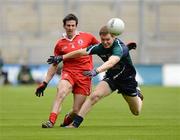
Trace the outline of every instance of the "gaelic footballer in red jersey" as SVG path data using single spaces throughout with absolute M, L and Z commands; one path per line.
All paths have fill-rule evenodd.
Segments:
M 61 79 L 59 83 L 57 88 L 57 92 L 48 121 L 42 123 L 42 128 L 52 128 L 54 125 L 57 119 L 58 114 L 61 112 L 61 107 L 64 100 L 67 95 L 72 92 L 73 94 L 73 105 L 70 113 L 69 113 L 65 116 L 64 121 L 61 125 L 61 126 L 65 126 L 70 124 L 72 121 L 74 117 L 79 111 L 86 98 L 90 93 L 91 85 L 91 78 L 86 76 L 82 74 L 84 70 L 92 70 L 93 65 L 92 62 L 92 56 L 83 56 L 79 58 L 68 59 L 64 61 L 63 60 L 63 65 Z M 65 33 L 64 33 L 62 38 L 58 40 L 58 41 L 54 49 L 54 54 L 55 56 L 62 55 L 77 50 L 86 48 L 91 45 L 93 45 L 99 43 L 97 39 L 92 35 L 88 33 L 82 32 L 78 32 L 77 29 L 78 20 L 76 16 L 72 14 L 68 14 L 63 20 L 63 26 L 65 30 Z M 45 79 L 41 85 L 36 90 L 36 95 L 40 97 L 45 89 L 47 85 L 57 71 L 58 65 L 57 63 L 53 63 L 49 68 L 46 76 Z

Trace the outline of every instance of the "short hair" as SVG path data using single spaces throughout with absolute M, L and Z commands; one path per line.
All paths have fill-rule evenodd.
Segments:
M 76 21 L 76 27 L 78 23 L 78 19 L 74 14 L 70 13 L 72 14 L 68 14 L 68 15 L 64 17 L 63 21 L 63 25 L 67 24 L 66 23 L 66 21 L 68 21 L 72 20 Z
M 109 30 L 108 30 L 107 26 L 103 26 L 103 28 L 102 26 L 99 32 L 99 35 L 105 35 L 110 34 Z

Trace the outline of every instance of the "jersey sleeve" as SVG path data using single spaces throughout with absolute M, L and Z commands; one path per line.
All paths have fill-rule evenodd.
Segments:
M 95 44 L 97 45 L 92 45 L 88 47 L 87 46 L 86 52 L 89 54 L 98 54 L 99 50 L 98 52 L 99 48 L 99 44 Z
M 92 45 L 94 45 L 99 43 L 99 42 L 92 34 L 92 43 L 91 41 Z
M 59 41 L 58 41 L 55 46 L 54 50 L 54 54 L 55 56 L 62 55 L 61 48 L 59 46 Z
M 126 55 L 127 51 L 126 48 L 128 47 L 123 46 L 123 44 L 118 40 L 117 40 L 114 45 L 114 47 L 112 51 L 112 55 L 113 55 L 117 56 L 121 58 L 122 56 Z

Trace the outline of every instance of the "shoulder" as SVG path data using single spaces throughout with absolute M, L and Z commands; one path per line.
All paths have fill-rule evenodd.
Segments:
M 114 46 L 113 53 L 116 55 L 123 56 L 127 56 L 129 53 L 128 47 L 126 47 L 126 45 L 119 39 L 114 40 L 116 41 Z
M 113 54 L 116 55 L 121 56 L 123 52 L 123 44 L 121 40 L 116 38 L 113 44 L 112 51 Z
M 55 49 L 54 47 L 55 50 L 59 49 L 62 45 L 64 43 L 65 39 L 61 38 L 59 39 L 55 42 Z
M 56 45 L 63 43 L 66 39 L 62 37 L 60 38 L 56 41 Z
M 116 38 L 114 42 L 115 45 L 118 46 L 122 47 L 126 45 L 122 42 L 124 41 L 122 41 L 118 38 Z
M 125 46 L 125 45 L 120 39 L 116 38 L 113 44 L 113 48 L 117 50 L 115 51 L 120 50 L 122 51 Z

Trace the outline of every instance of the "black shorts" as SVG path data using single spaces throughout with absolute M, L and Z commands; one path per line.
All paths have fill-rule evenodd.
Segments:
M 133 96 L 131 97 L 137 96 L 137 87 L 138 85 L 136 79 L 135 81 L 135 77 L 133 77 L 129 79 L 114 79 L 110 77 L 106 77 L 102 80 L 105 81 L 106 81 L 110 87 L 112 91 L 118 90 L 118 93 L 120 93 L 124 95 Z

